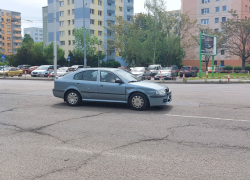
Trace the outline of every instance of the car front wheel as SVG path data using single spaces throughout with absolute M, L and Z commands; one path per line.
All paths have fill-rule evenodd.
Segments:
M 68 105 L 73 106 L 78 106 L 81 102 L 82 101 L 81 98 L 80 94 L 76 91 L 72 90 L 70 91 L 66 94 L 66 101 Z
M 136 93 L 132 95 L 129 100 L 129 104 L 132 109 L 141 111 L 146 109 L 148 105 L 148 102 L 147 98 L 144 94 L 140 93 Z

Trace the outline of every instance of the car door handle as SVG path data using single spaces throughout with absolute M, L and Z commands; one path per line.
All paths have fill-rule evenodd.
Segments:
M 99 85 L 99 87 L 103 87 L 103 85 Z
M 79 83 L 76 84 L 79 85 Z

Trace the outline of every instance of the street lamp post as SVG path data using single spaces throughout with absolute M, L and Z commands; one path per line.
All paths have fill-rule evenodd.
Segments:
M 54 49 L 53 47 L 54 51 L 53 51 L 54 53 L 54 76 L 57 76 L 57 49 L 56 34 L 56 0 L 54 0 Z
M 83 0 L 83 27 L 84 39 L 84 68 L 87 68 L 87 64 L 86 51 L 86 41 L 85 26 L 85 14 L 84 13 L 85 13 L 84 9 L 85 5 L 85 1 Z

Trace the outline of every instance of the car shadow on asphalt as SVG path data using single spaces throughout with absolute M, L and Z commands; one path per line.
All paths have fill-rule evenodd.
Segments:
M 160 106 L 150 107 L 143 111 L 138 111 L 130 109 L 130 108 L 127 104 L 119 103 L 115 103 L 97 102 L 82 102 L 80 106 L 74 107 L 72 107 L 68 106 L 66 102 L 61 102 L 63 103 L 60 103 L 52 105 L 52 108 L 59 109 L 66 109 L 75 110 L 73 109 L 79 110 L 83 108 L 84 106 L 85 110 L 92 111 L 111 110 L 115 110 L 114 112 L 123 112 L 142 113 L 156 113 L 154 112 L 161 113 L 165 113 L 163 114 L 170 112 L 173 108 L 173 106 L 169 105 Z

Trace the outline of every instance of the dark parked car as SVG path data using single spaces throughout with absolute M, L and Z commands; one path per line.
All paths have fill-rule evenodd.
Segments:
M 199 72 L 199 68 L 195 66 L 193 67 L 195 68 L 197 72 Z
M 194 66 L 183 66 L 180 71 L 180 77 L 183 77 L 183 71 L 185 71 L 185 77 L 197 77 L 197 71 Z
M 31 66 L 32 65 L 19 65 L 18 68 L 24 71 L 22 72 L 25 74 L 26 71 L 27 75 L 29 71 L 28 71 Z

